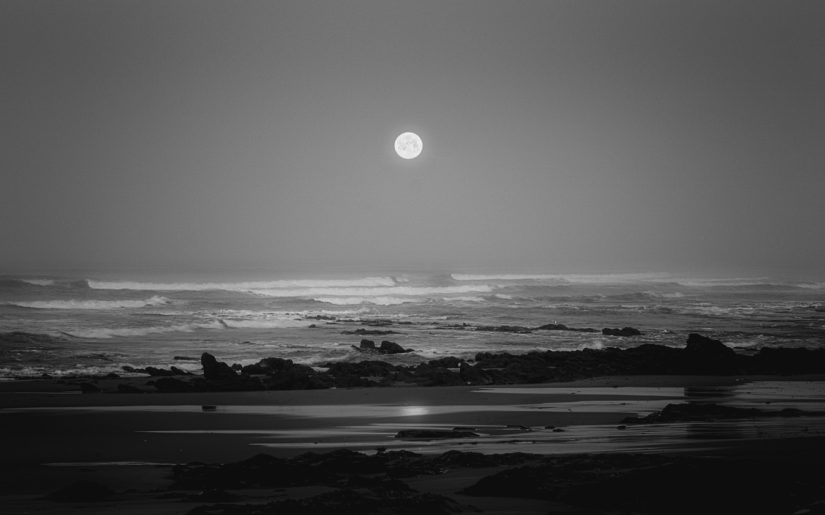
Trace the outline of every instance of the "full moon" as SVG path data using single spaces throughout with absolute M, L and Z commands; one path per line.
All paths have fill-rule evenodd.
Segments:
M 413 159 L 419 156 L 423 149 L 423 143 L 420 137 L 416 134 L 412 132 L 406 132 L 401 134 L 396 138 L 394 147 L 397 154 L 404 159 Z

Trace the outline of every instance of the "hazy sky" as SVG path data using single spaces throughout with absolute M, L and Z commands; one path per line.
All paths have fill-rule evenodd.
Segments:
M 821 1 L 587 1 L 433 1 L 423 0 L 233 1 L 3 0 L 0 4 L 0 170 L 3 195 L 0 204 L 0 269 L 89 267 L 110 268 L 415 268 L 568 271 L 703 271 L 825 273 L 825 3 Z M 407 129 L 421 134 L 425 153 L 407 163 L 393 153 L 393 138 Z

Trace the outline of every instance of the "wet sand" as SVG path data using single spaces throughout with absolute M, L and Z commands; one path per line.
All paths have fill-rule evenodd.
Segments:
M 548 455 L 590 453 L 691 453 L 750 456 L 790 447 L 799 451 L 787 456 L 804 456 L 806 449 L 820 449 L 825 435 L 825 417 L 814 416 L 623 426 L 624 417 L 648 415 L 670 403 L 705 402 L 767 410 L 796 409 L 825 412 L 825 381 L 820 377 L 788 378 L 762 377 L 635 376 L 598 378 L 567 383 L 505 387 L 411 387 L 284 391 L 169 394 L 79 394 L 63 383 L 18 381 L 0 384 L 0 419 L 3 466 L 0 476 L 0 500 L 6 513 L 184 513 L 197 504 L 157 498 L 168 485 L 171 464 L 189 462 L 233 462 L 264 452 L 282 457 L 346 448 L 372 454 L 381 449 L 433 454 L 453 450 L 486 453 L 528 452 Z M 44 500 L 45 495 L 80 478 L 91 478 L 118 492 L 112 501 L 77 505 Z M 423 477 L 409 480 L 418 489 L 452 495 L 491 470 L 459 469 L 439 478 Z M 472 504 L 493 513 L 547 513 L 552 503 L 530 499 L 474 498 Z M 406 429 L 451 429 L 455 427 L 472 428 L 478 437 L 443 440 L 398 439 L 395 434 Z M 279 497 L 301 496 L 312 492 L 281 491 Z M 203 405 L 215 406 L 214 411 L 203 411 Z M 263 493 L 250 494 L 250 503 Z

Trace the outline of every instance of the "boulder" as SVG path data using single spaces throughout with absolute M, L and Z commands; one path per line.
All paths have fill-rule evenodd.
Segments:
M 461 362 L 459 369 L 459 372 L 461 379 L 465 384 L 474 385 L 488 385 L 493 383 L 493 380 L 490 374 L 486 373 L 480 365 L 472 366 L 465 362 Z
M 698 373 L 717 373 L 726 374 L 736 372 L 736 354 L 732 349 L 724 345 L 721 341 L 706 337 L 696 333 L 691 333 L 687 340 L 687 344 L 683 352 L 689 372 Z
M 223 362 L 219 362 L 214 356 L 208 353 L 204 352 L 201 357 L 201 362 L 203 369 L 203 376 L 208 381 L 218 381 L 230 379 L 237 379 L 237 374 L 230 366 Z
M 618 328 L 606 328 L 602 329 L 602 335 L 615 336 L 628 337 L 641 335 L 642 334 L 639 330 L 632 327 L 624 327 L 620 329 Z
M 390 354 L 407 353 L 412 352 L 412 349 L 406 349 L 397 343 L 384 340 L 386 341 L 382 341 L 378 351 L 383 354 Z

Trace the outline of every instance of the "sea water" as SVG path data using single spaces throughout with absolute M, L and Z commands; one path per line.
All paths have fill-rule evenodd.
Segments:
M 171 366 L 198 371 L 200 353 L 207 351 L 226 362 L 248 364 L 270 355 L 317 366 L 329 361 L 355 361 L 370 358 L 354 348 L 363 337 L 378 341 L 391 340 L 415 351 L 382 358 L 410 364 L 450 355 L 471 360 L 479 352 L 517 352 L 636 346 L 647 342 L 681 348 L 690 332 L 706 334 L 746 353 L 765 347 L 817 347 L 825 344 L 825 283 L 779 280 L 769 278 L 697 279 L 662 273 L 581 275 L 517 274 L 410 273 L 282 276 L 276 274 L 239 280 L 217 275 L 197 278 L 160 276 L 153 278 L 86 274 L 75 276 L 0 276 L 0 333 L 23 332 L 45 337 L 0 337 L 0 377 L 123 373 L 123 367 Z M 548 331 L 517 332 L 489 330 L 500 325 L 533 328 L 553 322 L 575 328 L 594 328 L 596 332 Z M 631 326 L 643 331 L 640 337 L 603 336 L 601 328 Z M 373 335 L 350 334 L 359 329 L 393 332 Z

